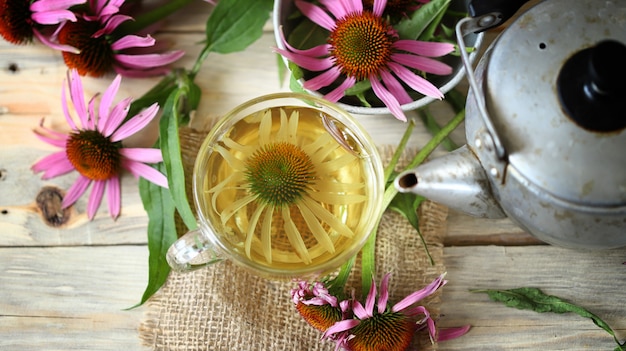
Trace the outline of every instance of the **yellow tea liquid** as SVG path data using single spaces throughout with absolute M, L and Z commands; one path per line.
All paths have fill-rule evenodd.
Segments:
M 234 249 L 239 261 L 252 260 L 255 264 L 277 270 L 289 270 L 296 271 L 320 266 L 347 251 L 354 255 L 362 245 L 367 235 L 367 222 L 372 220 L 371 190 L 376 188 L 373 165 L 361 149 L 351 133 L 343 130 L 343 125 L 334 120 L 342 139 L 338 141 L 328 132 L 319 110 L 303 107 L 282 107 L 268 109 L 248 116 L 233 125 L 213 147 L 206 162 L 206 173 L 202 181 L 202 194 L 199 199 L 202 211 L 213 225 L 217 235 L 223 237 L 222 242 Z M 286 205 L 274 206 L 265 202 L 251 190 L 249 179 L 254 176 L 246 166 L 252 156 L 263 147 L 278 143 L 290 143 L 305 151 L 313 165 L 313 179 L 302 193 L 302 198 Z M 326 116 L 327 120 L 333 125 L 332 117 Z

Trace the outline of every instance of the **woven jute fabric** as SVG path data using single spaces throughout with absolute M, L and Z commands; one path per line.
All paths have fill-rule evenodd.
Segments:
M 166 283 L 147 303 L 146 317 L 140 326 L 140 336 L 146 346 L 158 351 L 197 351 L 201 350 L 222 351 L 258 351 L 291 350 L 334 351 L 335 343 L 321 339 L 321 333 L 307 324 L 296 311 L 290 297 L 290 290 L 296 285 L 289 281 L 271 281 L 256 277 L 228 261 L 220 263 L 188 273 L 171 273 Z M 443 259 L 443 239 L 448 208 L 428 201 L 423 203 L 419 210 L 421 232 L 435 263 L 431 264 L 416 230 L 399 214 L 389 211 L 384 214 L 377 234 L 376 257 L 377 285 L 385 273 L 391 273 L 390 284 L 390 302 L 394 303 L 429 283 L 445 270 Z M 206 134 L 186 128 L 181 130 L 182 149 L 185 166 L 190 175 L 197 149 Z M 438 319 L 441 300 L 441 290 L 421 302 Z M 420 331 L 413 346 L 420 350 L 435 350 L 438 345 L 431 343 L 426 331 Z M 360 297 L 360 264 L 358 259 L 348 284 Z M 388 160 L 394 150 L 390 147 L 380 147 L 383 160 Z

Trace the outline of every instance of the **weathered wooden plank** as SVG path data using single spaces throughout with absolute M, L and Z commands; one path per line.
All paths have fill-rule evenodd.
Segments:
M 613 350 L 614 344 L 611 337 L 588 320 L 573 314 L 556 315 L 517 310 L 489 300 L 485 294 L 471 293 L 469 289 L 505 289 L 529 286 L 541 288 L 545 293 L 556 295 L 581 306 L 600 316 L 615 329 L 621 340 L 626 339 L 626 308 L 623 291 L 626 285 L 626 267 L 622 264 L 626 259 L 626 249 L 603 251 L 590 251 L 571 250 L 548 246 L 502 247 L 493 246 L 477 246 L 473 247 L 451 247 L 444 249 L 444 258 L 448 273 L 449 284 L 444 287 L 441 325 L 448 326 L 471 324 L 474 328 L 462 338 L 440 344 L 442 350 Z
M 139 301 L 147 280 L 147 248 L 143 246 L 107 246 L 103 247 L 53 248 L 0 248 L 0 328 L 0 349 L 10 351 L 37 349 L 52 350 L 142 350 L 137 330 L 144 313 L 143 308 L 125 310 Z

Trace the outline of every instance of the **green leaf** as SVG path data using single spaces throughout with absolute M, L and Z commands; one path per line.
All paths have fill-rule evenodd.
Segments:
M 191 230 L 197 228 L 197 223 L 186 194 L 186 184 L 179 137 L 179 122 L 181 118 L 180 109 L 181 98 L 189 96 L 190 86 L 184 86 L 171 93 L 165 104 L 160 122 L 160 147 L 163 155 L 163 159 L 167 172 L 169 189 L 176 208 L 186 226 Z
M 206 24 L 206 46 L 210 51 L 225 54 L 244 50 L 251 44 L 261 37 L 263 31 L 263 27 L 269 18 L 273 7 L 273 0 L 229 0 L 227 1 L 219 1 L 213 10 Z
M 407 219 L 408 222 L 415 228 L 422 243 L 425 249 L 426 254 L 431 264 L 434 265 L 434 260 L 429 251 L 428 246 L 419 228 L 419 222 L 418 209 L 422 202 L 427 199 L 423 197 L 412 193 L 398 193 L 393 199 L 389 205 L 388 208 L 400 214 Z
M 399 22 L 395 27 L 399 34 L 400 38 L 405 39 L 410 39 L 417 40 L 433 21 L 438 24 L 441 18 L 440 14 L 446 10 L 451 0 L 433 0 L 423 5 L 416 11 L 412 15 L 412 16 Z
M 285 33 L 286 39 L 290 45 L 298 49 L 304 50 L 326 43 L 328 38 L 329 32 L 312 21 L 305 17 L 300 17 L 298 23 L 290 33 Z
M 554 313 L 575 313 L 582 317 L 591 319 L 595 325 L 604 330 L 611 335 L 619 346 L 615 350 L 622 350 L 626 343 L 620 344 L 616 337 L 615 333 L 609 325 L 596 315 L 582 307 L 576 305 L 556 296 L 543 293 L 540 289 L 531 287 L 524 287 L 506 290 L 497 290 L 493 289 L 481 290 L 472 290 L 472 292 L 477 292 L 486 293 L 493 301 L 502 302 L 505 306 L 512 307 L 523 310 L 529 310 L 541 313 L 551 312 Z
M 418 40 L 427 41 L 432 41 L 435 36 L 435 34 L 440 27 L 441 22 L 443 18 L 446 14 L 450 2 L 447 2 L 447 4 L 443 5 L 437 12 L 433 14 L 434 16 L 428 26 L 424 30 L 418 37 Z
M 148 283 L 141 300 L 135 307 L 140 306 L 150 298 L 166 281 L 170 271 L 170 267 L 166 260 L 166 253 L 169 248 L 177 238 L 175 223 L 175 207 L 168 190 L 150 182 L 143 178 L 140 178 L 139 185 L 139 189 L 143 205 L 148 215 L 148 230 L 149 272 Z M 163 163 L 157 167 L 161 172 L 165 171 Z

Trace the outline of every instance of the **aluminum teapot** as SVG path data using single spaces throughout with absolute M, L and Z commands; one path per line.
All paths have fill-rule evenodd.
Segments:
M 487 218 L 509 217 L 521 227 L 542 241 L 564 247 L 602 249 L 626 247 L 626 0 L 545 0 L 528 8 L 513 21 L 486 50 L 474 71 L 462 49 L 467 77 L 470 87 L 466 104 L 466 145 L 450 153 L 399 175 L 395 180 L 395 187 L 402 192 L 413 192 L 472 215 Z M 456 28 L 458 44 L 464 48 L 463 36 L 499 25 L 518 11 L 526 1 L 514 0 L 472 0 L 469 5 L 471 16 L 458 22 Z

